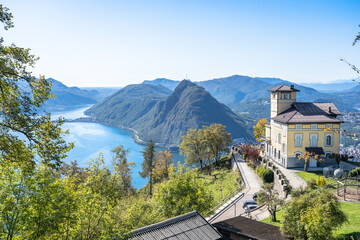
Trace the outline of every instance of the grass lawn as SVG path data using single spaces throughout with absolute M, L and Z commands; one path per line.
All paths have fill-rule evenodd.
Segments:
M 341 202 L 342 209 L 348 217 L 349 223 L 345 223 L 342 227 L 335 231 L 335 236 L 339 239 L 351 239 L 350 236 L 353 235 L 354 239 L 360 239 L 360 203 L 355 203 Z
M 297 176 L 298 175 L 306 181 L 310 179 L 314 179 L 315 181 L 321 176 L 323 176 L 323 172 L 321 171 L 318 171 L 314 172 L 296 172 Z M 338 181 L 333 179 L 327 178 L 326 178 L 326 183 L 329 184 L 335 183 Z
M 323 176 L 323 172 L 321 171 L 317 171 L 315 172 L 296 172 L 297 176 L 298 175 L 306 181 L 309 179 L 314 179 L 315 181 L 319 178 L 317 177 Z M 334 184 L 333 186 L 337 187 L 336 186 L 337 180 L 332 179 L 330 178 L 326 178 L 326 184 Z M 348 180 L 347 183 L 350 184 L 357 184 L 356 180 Z M 356 188 L 356 186 L 348 186 L 351 188 Z
M 211 177 L 205 169 L 200 171 L 199 177 L 204 178 L 206 183 L 206 188 L 210 190 L 214 197 L 214 201 L 216 204 L 239 188 L 236 178 L 235 172 L 231 168 L 231 163 L 227 161 L 219 161 L 220 166 L 214 166 Z M 215 180 L 214 174 L 217 178 Z
M 355 239 L 360 239 L 360 203 L 356 203 L 340 202 L 342 209 L 348 218 L 349 222 L 344 224 L 344 225 L 334 232 L 334 236 L 338 239 L 340 240 L 344 239 L 351 239 L 350 235 L 351 236 L 355 237 L 352 239 L 357 240 Z M 277 214 L 277 222 L 270 222 L 270 217 L 267 218 L 261 221 L 262 222 L 270 224 L 276 226 L 280 226 L 280 222 L 282 214 L 282 210 L 280 210 Z

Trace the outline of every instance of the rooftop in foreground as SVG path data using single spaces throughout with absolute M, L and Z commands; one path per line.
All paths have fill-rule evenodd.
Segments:
M 203 218 L 197 211 L 194 211 L 189 213 L 171 218 L 159 223 L 153 224 L 133 231 L 133 236 L 129 239 L 136 240 L 163 240 L 167 239 L 186 240 L 213 240 L 222 239 L 222 235 Z

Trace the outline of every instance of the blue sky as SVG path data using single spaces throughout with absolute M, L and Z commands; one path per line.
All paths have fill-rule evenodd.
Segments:
M 348 66 L 339 61 L 340 57 L 360 66 L 360 43 L 353 48 L 352 43 L 356 35 L 360 30 L 360 1 L 319 1 L 258 1 L 254 0 L 242 1 L 213 1 L 187 0 L 145 1 L 131 0 L 125 1 L 57 0 L 4 0 L 3 5 L 9 8 L 14 16 L 15 28 L 8 31 L 0 30 L 7 43 L 12 42 L 21 47 L 31 48 L 33 53 L 41 58 L 34 69 L 35 74 L 44 74 L 48 77 L 52 77 L 70 86 L 121 86 L 161 77 L 182 81 L 187 75 L 193 82 L 237 74 L 255 77 L 276 77 L 296 82 L 330 82 L 336 80 L 358 77 Z

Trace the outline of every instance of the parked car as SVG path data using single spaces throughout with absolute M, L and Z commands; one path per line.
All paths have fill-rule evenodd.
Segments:
M 246 200 L 243 205 L 244 210 L 246 206 L 249 205 L 257 205 L 256 201 L 252 200 Z
M 258 207 L 257 204 L 249 204 L 245 206 L 244 210 L 247 212 L 252 210 Z

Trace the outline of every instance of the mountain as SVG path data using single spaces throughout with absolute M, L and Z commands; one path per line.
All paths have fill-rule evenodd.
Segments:
M 104 99 L 109 96 L 121 89 L 121 87 L 82 87 L 79 89 L 83 90 L 92 91 L 96 92 L 96 95 L 93 97 L 98 101 Z
M 354 107 L 359 109 L 360 107 L 360 85 L 359 83 L 355 83 L 358 84 L 354 87 L 353 87 L 350 89 L 340 92 L 333 94 L 335 95 L 334 98 L 335 98 L 342 102 L 343 104 L 350 105 Z
M 93 104 L 97 102 L 96 97 L 98 93 L 94 90 L 89 91 L 87 90 L 82 90 L 77 87 L 69 87 L 54 79 L 50 78 L 46 80 L 52 80 L 52 93 L 57 97 L 47 101 L 44 106 L 45 109 L 57 109 L 77 105 Z
M 128 127 L 133 127 L 135 122 L 137 121 L 146 114 L 160 101 L 166 98 L 172 91 L 161 85 L 137 84 L 133 84 L 125 87 L 96 104 L 86 111 L 85 114 L 96 117 L 97 121 L 103 122 L 114 125 Z
M 211 80 L 195 82 L 196 84 L 205 88 L 213 96 L 219 101 L 226 104 L 251 101 L 269 97 L 269 93 L 267 90 L 271 88 L 282 84 L 293 85 L 303 93 L 299 96 L 299 100 L 304 101 L 313 101 L 318 98 L 324 98 L 328 95 L 319 92 L 314 89 L 277 78 L 261 78 L 257 77 L 255 78 L 247 76 L 234 75 L 228 77 L 212 79 Z M 180 82 L 162 78 L 160 79 L 156 79 L 152 81 L 143 81 L 149 84 L 162 84 L 170 89 Z
M 349 90 L 354 87 L 358 85 L 359 85 L 357 81 L 360 81 L 360 78 L 357 78 L 353 80 L 341 80 L 330 83 L 302 83 L 300 84 L 309 87 L 311 87 L 315 89 L 320 92 L 330 93 Z
M 154 94 L 148 95 L 141 93 L 134 97 L 132 94 L 140 89 L 148 91 L 151 86 L 160 88 L 161 85 L 157 85 L 141 84 L 128 86 L 97 104 L 88 110 L 85 114 L 90 114 L 98 120 L 102 122 L 113 124 L 135 129 L 138 133 L 141 139 L 147 140 L 152 139 L 156 142 L 162 145 L 178 145 L 181 141 L 181 136 L 185 135 L 188 129 L 193 128 L 197 128 L 214 123 L 220 123 L 226 126 L 233 138 L 244 138 L 250 140 L 254 139 L 248 132 L 250 125 L 248 121 L 240 117 L 233 112 L 226 106 L 220 103 L 203 88 L 189 81 L 185 80 L 178 84 L 178 85 L 170 95 L 164 98 L 166 94 L 160 93 L 158 88 Z M 123 91 L 129 87 L 131 88 L 131 95 Z M 125 99 L 131 96 L 130 100 Z
M 249 115 L 247 116 L 258 118 L 259 116 L 266 117 L 268 116 L 267 111 L 262 111 L 259 109 L 265 109 L 267 104 L 263 105 L 263 100 L 269 99 L 269 93 L 267 90 L 282 84 L 293 85 L 300 90 L 297 99 L 298 101 L 307 102 L 332 102 L 337 105 L 340 111 L 355 111 L 353 102 L 344 100 L 342 98 L 338 98 L 336 94 L 323 93 L 309 87 L 283 80 L 278 78 L 264 78 L 256 77 L 256 78 L 238 75 L 234 75 L 229 77 L 221 78 L 198 82 L 194 82 L 197 84 L 204 87 L 207 91 L 219 101 L 230 107 L 235 112 Z M 150 84 L 160 83 L 168 84 L 170 80 L 172 85 L 179 82 L 166 79 L 160 79 L 162 80 L 146 81 Z
M 154 80 L 146 80 L 142 82 L 145 84 L 159 85 L 159 84 L 164 86 L 169 89 L 173 91 L 180 82 L 181 81 L 177 81 L 164 78 L 158 78 Z

